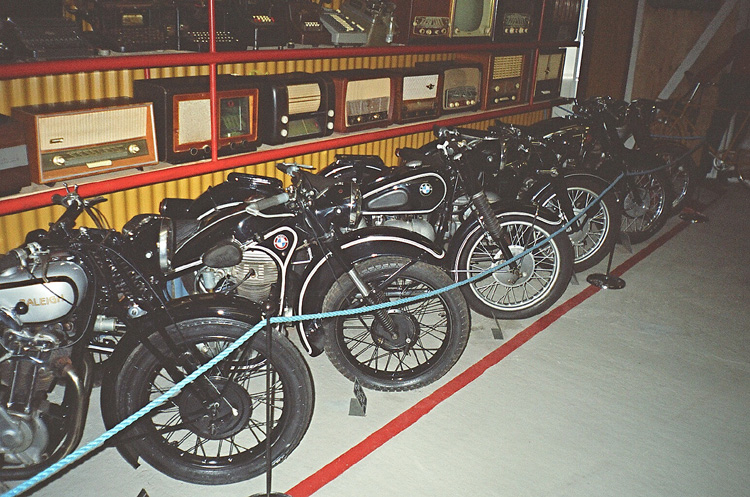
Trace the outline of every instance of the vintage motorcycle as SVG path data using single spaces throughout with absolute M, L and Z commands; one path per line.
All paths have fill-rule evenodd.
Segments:
M 623 133 L 615 101 L 608 97 L 594 97 L 576 103 L 573 108 L 575 114 L 564 118 L 559 117 L 537 123 L 527 128 L 527 132 L 536 138 L 548 140 L 566 168 L 572 168 L 599 176 L 609 183 L 624 173 L 623 179 L 617 182 L 615 190 L 622 207 L 620 231 L 628 236 L 632 243 L 643 242 L 659 231 L 669 218 L 674 195 L 671 180 L 666 170 L 660 170 L 668 157 L 666 152 L 661 156 L 647 147 L 641 149 L 625 147 L 627 136 Z M 582 147 L 578 145 L 582 136 Z
M 444 266 L 457 281 L 463 281 L 494 266 L 510 260 L 553 234 L 562 227 L 561 219 L 555 213 L 491 194 L 491 199 L 482 186 L 482 168 L 489 164 L 494 167 L 496 154 L 485 146 L 500 139 L 496 133 L 443 127 L 434 129 L 438 140 L 424 149 L 402 149 L 398 152 L 404 163 L 396 168 L 387 168 L 377 156 L 341 156 L 319 173 L 325 177 L 353 177 L 362 187 L 364 225 L 401 227 L 420 233 L 448 247 Z M 533 316 L 549 308 L 565 291 L 573 273 L 573 251 L 570 240 L 562 232 L 516 261 L 485 276 L 461 287 L 471 308 L 484 315 L 504 319 L 518 319 Z
M 174 231 L 170 219 L 154 215 L 137 215 L 119 232 L 108 228 L 95 206 L 105 198 L 84 199 L 73 189 L 64 196 L 54 195 L 53 202 L 66 210 L 48 230 L 37 230 L 27 234 L 26 244 L 0 257 L 0 341 L 2 356 L 0 360 L 0 479 L 9 480 L 27 479 L 71 452 L 81 440 L 94 378 L 93 352 L 108 359 L 95 365 L 101 372 L 101 410 L 107 429 L 133 414 L 227 347 L 262 319 L 261 306 L 240 297 L 218 294 L 167 298 L 164 276 L 170 271 Z M 271 402 L 275 411 L 271 436 L 271 462 L 279 463 L 298 445 L 309 425 L 313 408 L 313 379 L 300 353 L 286 337 L 274 332 L 271 341 L 264 329 L 169 401 L 150 412 L 114 439 L 121 454 L 135 466 L 139 457 L 170 477 L 198 484 L 224 484 L 248 479 L 266 471 L 266 405 Z M 91 215 L 96 227 L 74 227 L 83 212 Z M 266 372 L 276 378 L 272 389 L 265 390 Z
M 175 219 L 178 235 L 174 255 L 173 287 L 182 284 L 188 293 L 235 293 L 257 302 L 274 301 L 282 313 L 300 315 L 354 308 L 418 295 L 450 285 L 452 281 L 437 265 L 446 253 L 421 236 L 402 229 L 376 227 L 340 233 L 360 223 L 362 201 L 356 184 L 312 174 L 300 164 L 277 164 L 278 169 L 292 177 L 292 186 L 285 190 L 278 179 L 232 173 L 225 182 L 204 192 L 196 199 L 164 199 L 159 212 Z M 313 356 L 324 352 L 342 374 L 368 388 L 383 390 L 406 390 L 424 386 L 441 377 L 455 364 L 467 344 L 470 328 L 470 313 L 461 292 L 455 289 L 425 299 L 365 314 L 297 322 L 302 347 Z
M 552 129 L 550 133 L 542 133 L 542 138 L 536 137 L 540 129 L 539 125 L 529 127 L 498 123 L 489 129 L 500 135 L 501 139 L 490 143 L 486 154 L 494 154 L 495 160 L 487 162 L 485 188 L 506 195 L 514 193 L 519 201 L 530 204 L 539 205 L 555 213 L 566 223 L 585 210 L 584 214 L 569 226 L 567 233 L 572 242 L 574 253 L 574 271 L 580 272 L 591 268 L 604 259 L 618 239 L 621 208 L 615 193 L 610 191 L 597 201 L 610 184 L 595 174 L 573 168 L 561 159 L 565 154 L 559 154 L 557 150 L 573 149 L 576 153 L 586 137 L 569 130 L 564 134 L 556 134 L 557 129 Z M 555 122 L 548 120 L 541 124 Z

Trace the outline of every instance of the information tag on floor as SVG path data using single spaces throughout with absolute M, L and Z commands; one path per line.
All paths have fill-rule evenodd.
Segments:
M 354 398 L 350 398 L 350 405 L 349 416 L 366 416 L 367 398 L 365 393 L 358 379 L 355 378 L 354 385 Z

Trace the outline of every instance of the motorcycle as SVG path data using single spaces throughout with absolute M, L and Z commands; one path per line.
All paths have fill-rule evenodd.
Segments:
M 609 97 L 596 97 L 578 102 L 574 107 L 574 115 L 563 118 L 559 117 L 539 122 L 527 128 L 527 132 L 536 138 L 548 140 L 559 157 L 560 162 L 579 171 L 593 173 L 610 183 L 625 172 L 624 178 L 617 183 L 615 190 L 622 207 L 620 232 L 626 234 L 632 243 L 643 242 L 659 231 L 669 218 L 674 195 L 670 178 L 666 171 L 658 169 L 665 164 L 666 152 L 662 158 L 648 147 L 632 149 L 625 147 L 626 139 L 618 118 L 618 104 Z
M 75 189 L 52 199 L 65 210 L 49 229 L 29 232 L 25 244 L 0 258 L 0 341 L 2 356 L 0 360 L 0 451 L 2 480 L 28 479 L 73 451 L 81 440 L 96 370 L 100 371 L 102 416 L 108 429 L 127 418 L 215 356 L 261 320 L 261 307 L 240 297 L 217 294 L 167 299 L 165 279 L 170 270 L 174 230 L 170 219 L 154 215 L 140 215 L 127 222 L 121 233 L 109 228 L 96 207 L 104 198 L 83 199 Z M 121 454 L 136 467 L 140 458 L 172 478 L 198 484 L 224 484 L 248 479 L 266 471 L 266 410 L 257 406 L 271 402 L 275 411 L 271 444 L 272 463 L 281 462 L 300 442 L 310 423 L 313 406 L 312 377 L 300 353 L 286 337 L 273 333 L 273 355 L 268 348 L 269 336 L 262 331 L 163 405 L 151 411 L 122 432 L 116 443 Z M 95 227 L 75 227 L 77 219 L 86 211 L 94 221 Z M 266 371 L 276 378 L 269 393 L 265 388 Z M 94 355 L 108 358 L 95 364 Z
M 452 284 L 451 280 L 436 264 L 446 256 L 444 251 L 419 235 L 402 229 L 376 227 L 341 233 L 359 223 L 362 201 L 359 189 L 354 183 L 310 174 L 302 164 L 277 164 L 278 169 L 292 178 L 292 185 L 285 190 L 278 179 L 235 173 L 229 175 L 227 181 L 201 194 L 197 199 L 164 199 L 159 212 L 176 220 L 178 236 L 174 254 L 173 286 L 183 285 L 187 293 L 235 293 L 256 302 L 273 301 L 283 315 L 314 314 L 383 303 L 436 290 Z M 470 313 L 461 292 L 455 289 L 421 300 L 363 314 L 298 322 L 296 326 L 304 349 L 314 357 L 324 351 L 334 365 L 343 375 L 367 388 L 382 390 L 406 390 L 422 387 L 441 377 L 455 364 L 467 344 L 470 328 Z
M 524 127 L 498 123 L 489 129 L 503 137 L 492 145 L 496 159 L 486 173 L 485 188 L 506 194 L 517 191 L 516 198 L 522 202 L 543 207 L 557 214 L 565 224 L 586 209 L 585 213 L 571 224 L 567 231 L 574 249 L 574 272 L 580 272 L 589 269 L 603 260 L 617 241 L 621 209 L 615 193 L 610 191 L 597 201 L 609 185 L 605 180 L 589 172 L 577 170 L 559 159 L 565 156 L 555 151 L 568 148 L 575 150 L 581 146 L 584 137 L 573 132 L 558 135 L 554 129 L 542 139 L 530 134 L 539 132 L 539 127 Z M 494 153 L 491 147 L 487 153 Z
M 437 142 L 423 150 L 402 149 L 398 152 L 405 164 L 395 168 L 387 168 L 379 157 L 371 156 L 341 156 L 319 173 L 326 177 L 349 177 L 361 184 L 363 200 L 363 224 L 367 226 L 391 226 L 409 229 L 447 246 L 448 255 L 443 264 L 456 281 L 463 281 L 494 266 L 510 260 L 555 233 L 562 225 L 560 218 L 551 212 L 492 194 L 482 189 L 480 168 L 495 166 L 495 153 L 485 146 L 500 139 L 497 134 L 465 129 L 435 128 Z M 541 313 L 557 301 L 567 287 L 573 272 L 573 251 L 570 240 L 562 232 L 521 258 L 494 272 L 461 287 L 471 308 L 484 315 L 501 319 L 521 319 Z

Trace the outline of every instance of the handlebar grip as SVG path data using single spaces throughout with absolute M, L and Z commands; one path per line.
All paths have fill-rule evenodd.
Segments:
M 254 201 L 249 202 L 246 208 L 246 211 L 251 212 L 259 212 L 274 206 L 281 205 L 289 201 L 290 198 L 288 193 L 284 192 L 272 196 Z
M 52 204 L 57 205 L 63 205 L 63 201 L 64 197 L 61 195 L 57 194 L 53 194 L 51 200 Z

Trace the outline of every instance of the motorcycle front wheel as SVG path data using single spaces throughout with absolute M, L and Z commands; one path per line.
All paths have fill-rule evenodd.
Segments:
M 456 363 L 466 346 L 470 331 L 470 316 L 468 307 L 460 291 L 455 289 L 419 300 L 385 310 L 395 326 L 394 333 L 387 333 L 373 313 L 330 318 L 326 322 L 324 349 L 331 362 L 344 376 L 353 381 L 357 378 L 363 387 L 383 391 L 404 391 L 423 387 L 442 377 Z M 375 292 L 380 302 L 388 302 L 419 295 L 451 285 L 453 281 L 439 268 L 421 261 L 410 265 L 411 259 L 401 257 L 381 256 L 364 261 L 356 266 L 359 276 Z M 348 275 L 342 275 L 335 283 L 324 299 L 323 311 L 328 312 L 361 307 L 366 304 L 360 291 Z
M 640 243 L 652 237 L 665 225 L 670 216 L 673 196 L 671 181 L 666 173 L 661 171 L 653 173 L 634 175 L 631 182 L 624 179 L 620 181 L 624 186 L 622 205 L 623 212 L 621 226 L 621 232 L 628 235 L 631 243 Z
M 531 317 L 545 311 L 559 299 L 567 287 L 573 274 L 573 247 L 566 233 L 561 233 L 517 260 L 517 271 L 507 265 L 461 287 L 471 308 L 483 315 L 500 319 L 519 319 Z M 500 248 L 484 228 L 478 223 L 463 240 L 452 263 L 456 281 L 464 281 L 506 261 Z M 499 214 L 497 218 L 505 234 L 505 240 L 513 256 L 517 256 L 549 237 L 560 228 L 545 222 L 530 214 Z
M 666 140 L 659 140 L 654 143 L 654 152 L 663 160 L 671 165 L 667 169 L 671 182 L 672 188 L 674 195 L 672 203 L 672 213 L 679 213 L 683 208 L 686 202 L 691 196 L 696 186 L 698 180 L 697 175 L 697 166 L 690 153 L 690 150 L 685 146 L 677 142 Z
M 608 255 L 618 238 L 621 209 L 614 191 L 610 190 L 597 204 L 588 209 L 579 222 L 580 229 L 569 228 L 567 232 L 572 244 L 574 253 L 574 271 L 579 272 L 587 270 L 599 263 Z M 603 191 L 605 186 L 591 177 L 583 176 L 574 176 L 565 180 L 568 194 L 573 210 L 574 215 L 577 215 L 590 205 Z M 546 208 L 561 216 L 564 221 L 570 221 L 565 218 L 558 197 L 554 192 L 546 198 L 541 200 L 540 204 Z
M 279 464 L 298 446 L 310 423 L 314 401 L 312 379 L 308 367 L 298 351 L 286 337 L 274 331 L 270 355 L 267 345 L 267 331 L 263 328 L 245 344 L 161 406 L 156 408 L 132 426 L 125 436 L 134 452 L 157 470 L 175 479 L 197 484 L 228 484 L 250 479 L 265 472 L 265 460 L 267 432 L 266 405 L 272 404 L 271 454 L 272 464 Z M 174 386 L 173 370 L 161 357 L 171 357 L 169 347 L 159 334 L 153 334 L 149 347 L 139 344 L 129 354 L 115 380 L 113 387 L 118 420 L 125 419 Z M 248 324 L 234 320 L 214 318 L 201 318 L 182 321 L 168 331 L 175 343 L 191 347 L 202 365 L 221 352 L 248 330 Z M 272 380 L 270 392 L 266 390 L 266 374 L 269 368 Z M 178 366 L 178 373 L 185 374 L 189 372 Z

